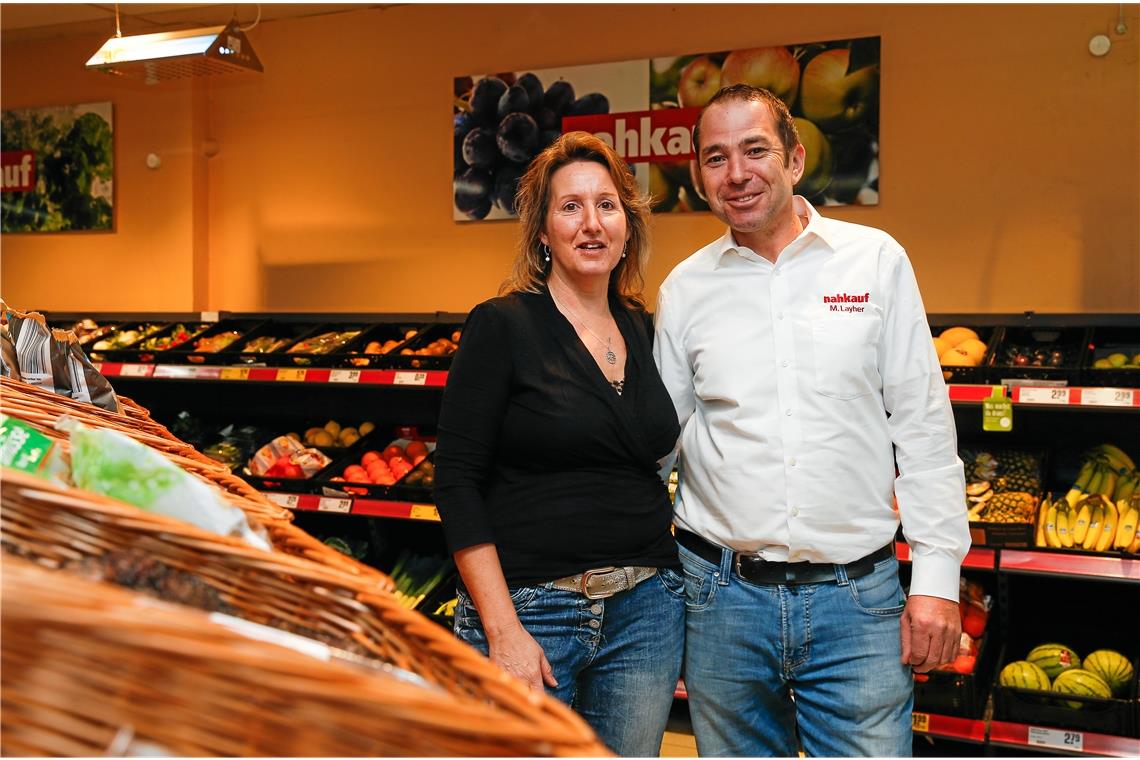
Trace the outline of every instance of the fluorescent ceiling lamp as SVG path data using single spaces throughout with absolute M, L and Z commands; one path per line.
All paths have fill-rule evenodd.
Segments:
M 244 71 L 264 71 L 247 38 L 234 21 L 228 25 L 122 37 L 111 37 L 87 62 L 86 67 L 112 74 L 142 76 L 151 83 L 163 80 Z

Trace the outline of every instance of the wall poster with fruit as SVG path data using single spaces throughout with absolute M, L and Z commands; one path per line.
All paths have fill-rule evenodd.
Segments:
M 862 38 L 723 51 L 654 59 L 462 77 L 454 79 L 453 122 L 453 216 L 454 220 L 515 219 L 514 196 L 518 181 L 531 160 L 565 130 L 586 129 L 608 141 L 631 164 L 643 189 L 652 196 L 654 212 L 704 211 L 709 208 L 696 191 L 690 170 L 692 124 L 700 110 L 720 87 L 740 82 L 768 88 L 788 103 L 807 153 L 805 173 L 795 190 L 817 205 L 872 205 L 878 203 L 880 37 Z

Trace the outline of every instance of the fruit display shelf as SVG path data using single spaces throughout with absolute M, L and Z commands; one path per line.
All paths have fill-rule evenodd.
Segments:
M 1083 731 L 1050 728 L 1020 723 L 992 720 L 989 725 L 988 743 L 992 746 L 1034 750 L 1060 754 L 1117 757 L 1140 757 L 1140 739 Z
M 317 383 L 321 384 L 444 387 L 448 372 L 439 370 L 352 369 L 228 366 L 204 366 L 103 362 L 94 362 L 95 368 L 108 378 L 142 378 L 180 380 L 227 381 L 269 383 Z

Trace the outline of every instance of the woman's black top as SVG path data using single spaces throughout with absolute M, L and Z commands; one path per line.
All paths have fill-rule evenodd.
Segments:
M 439 417 L 434 494 L 451 552 L 486 542 L 496 545 L 508 586 L 533 585 L 605 566 L 679 567 L 676 545 L 670 532 L 672 509 L 656 463 L 671 451 L 680 433 L 675 409 L 659 376 L 651 354 L 652 328 L 645 312 L 632 312 L 611 297 L 611 310 L 627 346 L 624 389 L 619 396 L 546 290 L 539 294 L 517 293 L 483 302 L 470 313 L 450 370 Z

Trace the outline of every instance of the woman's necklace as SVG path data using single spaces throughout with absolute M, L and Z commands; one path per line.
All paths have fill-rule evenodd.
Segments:
M 563 308 L 597 340 L 602 345 L 606 347 L 606 352 L 604 356 L 605 361 L 612 366 L 617 364 L 617 356 L 612 347 L 612 341 L 609 337 L 604 340 L 587 325 L 568 305 L 562 304 L 555 298 L 552 291 L 550 291 L 551 297 L 559 308 Z

